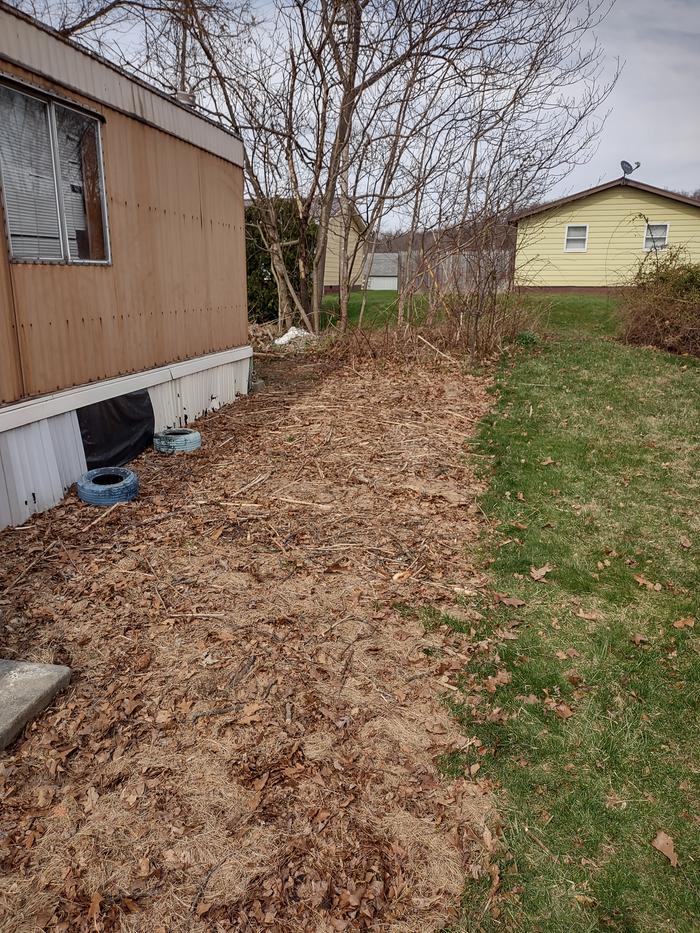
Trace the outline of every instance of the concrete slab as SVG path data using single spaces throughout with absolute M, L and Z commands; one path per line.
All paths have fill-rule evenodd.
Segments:
M 21 732 L 25 725 L 47 707 L 55 695 L 69 683 L 71 675 L 71 669 L 65 666 L 13 661 L 0 659 L 0 750 L 4 749 Z

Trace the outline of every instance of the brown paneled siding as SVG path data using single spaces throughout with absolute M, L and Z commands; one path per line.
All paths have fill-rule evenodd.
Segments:
M 218 156 L 167 133 L 1 61 L 0 69 L 54 93 L 59 97 L 102 114 L 105 120 L 101 127 L 111 258 L 110 266 L 9 262 L 5 235 L 0 258 L 0 403 L 50 392 L 243 345 L 247 340 L 247 322 L 242 169 Z

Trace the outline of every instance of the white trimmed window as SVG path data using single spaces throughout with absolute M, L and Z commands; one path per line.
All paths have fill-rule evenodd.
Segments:
M 566 229 L 565 246 L 565 251 L 572 252 L 581 252 L 586 251 L 587 247 L 588 229 L 588 225 L 567 225 Z
M 669 225 L 668 223 L 648 223 L 645 230 L 644 247 L 644 251 L 649 251 L 662 249 L 667 246 Z
M 95 117 L 53 100 L 31 95 L 0 83 L 0 184 L 12 260 L 34 262 L 104 263 L 109 261 L 109 250 L 103 180 L 99 122 Z

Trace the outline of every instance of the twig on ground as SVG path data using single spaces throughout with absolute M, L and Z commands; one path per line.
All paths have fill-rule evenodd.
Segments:
M 461 365 L 458 360 L 440 350 L 431 343 L 425 338 L 419 334 L 417 336 L 419 340 L 420 340 L 432 349 L 442 357 L 461 367 Z
M 57 543 L 55 540 L 45 548 L 43 552 L 27 565 L 21 573 L 2 591 L 3 595 L 9 593 L 13 588 L 17 586 L 22 579 L 28 574 L 30 570 L 52 550 Z
M 81 534 L 103 521 L 120 506 L 125 503 L 117 502 L 99 515 L 81 530 Z
M 251 489 L 260 485 L 271 476 L 271 471 L 264 474 L 261 474 L 253 480 L 231 494 L 229 498 L 232 499 Z M 222 505 L 227 505 L 227 502 L 223 502 Z

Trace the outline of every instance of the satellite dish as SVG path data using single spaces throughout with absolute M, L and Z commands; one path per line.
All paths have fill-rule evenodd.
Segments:
M 641 164 L 638 160 L 634 166 L 630 163 L 624 160 L 622 160 L 620 164 L 625 177 L 633 172 L 640 167 Z

